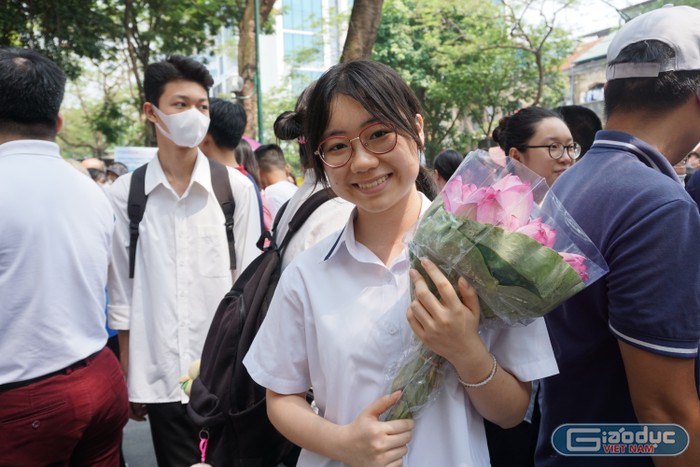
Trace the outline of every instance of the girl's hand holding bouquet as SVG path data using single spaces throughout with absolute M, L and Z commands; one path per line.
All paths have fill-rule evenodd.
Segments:
M 510 161 L 504 166 L 499 165 L 484 151 L 476 151 L 469 154 L 420 221 L 413 237 L 408 243 L 412 266 L 424 278 L 412 292 L 421 296 L 410 305 L 409 320 L 419 340 L 406 356 L 392 383 L 392 390 L 403 389 L 402 398 L 384 414 L 384 419 L 413 418 L 424 405 L 430 401 L 441 382 L 446 356 L 450 361 L 461 356 L 456 349 L 474 348 L 473 339 L 479 328 L 525 325 L 542 316 L 607 272 L 607 266 L 591 242 L 547 189 L 544 180 L 516 161 Z M 464 315 L 465 324 L 443 334 L 422 333 L 426 323 L 432 326 L 456 318 L 440 312 L 428 319 L 422 303 L 447 305 L 443 311 L 458 309 L 454 301 L 458 293 L 461 298 L 461 304 L 472 313 Z M 446 279 L 435 283 L 428 271 L 434 264 Z M 478 297 L 475 301 L 471 296 L 471 287 Z M 472 287 L 459 284 L 466 279 Z M 426 287 L 434 297 L 426 297 Z M 439 306 L 429 306 L 434 310 L 440 310 Z

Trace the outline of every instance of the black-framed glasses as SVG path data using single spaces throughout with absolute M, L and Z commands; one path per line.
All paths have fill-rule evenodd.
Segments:
M 331 136 L 321 141 L 315 152 L 327 166 L 335 168 L 345 165 L 351 158 L 353 153 L 352 142 L 359 139 L 364 149 L 374 154 L 384 154 L 390 152 L 395 148 L 397 141 L 397 133 L 395 128 L 391 125 L 379 122 L 375 122 L 361 129 L 357 137 L 352 138 L 342 135 Z
M 580 156 L 581 152 L 581 145 L 575 142 L 569 145 L 564 145 L 560 143 L 552 143 L 548 145 L 541 145 L 525 146 L 525 148 L 547 148 L 548 150 L 549 157 L 554 160 L 560 159 L 563 155 L 565 150 L 570 158 L 575 160 Z

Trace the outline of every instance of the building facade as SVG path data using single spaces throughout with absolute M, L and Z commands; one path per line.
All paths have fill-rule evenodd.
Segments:
M 352 7 L 352 0 L 278 0 L 273 11 L 274 33 L 269 35 L 259 34 L 259 52 L 260 85 L 262 93 L 286 85 L 291 93 L 296 95 L 312 81 L 319 77 L 323 71 L 338 62 L 344 43 L 350 11 Z M 230 28 L 220 30 L 215 39 L 214 56 L 209 59 L 208 66 L 215 82 L 212 92 L 213 96 L 230 95 L 241 89 L 242 84 L 238 73 L 237 56 L 237 38 L 235 32 Z
M 568 74 L 570 91 L 566 103 L 584 106 L 594 110 L 604 123 L 604 89 L 608 47 L 617 30 L 606 29 L 590 35 L 582 40 L 580 44 L 562 67 L 562 71 Z M 661 7 L 665 2 L 661 0 L 648 0 L 617 11 L 623 20 L 627 21 L 645 12 Z

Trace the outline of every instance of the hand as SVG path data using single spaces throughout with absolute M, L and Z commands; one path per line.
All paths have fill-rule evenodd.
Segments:
M 461 277 L 458 282 L 459 295 L 445 276 L 436 265 L 427 259 L 422 259 L 421 264 L 437 288 L 439 299 L 430 291 L 425 280 L 417 270 L 410 270 L 410 276 L 414 286 L 414 298 L 407 312 L 407 318 L 411 327 L 418 338 L 434 352 L 452 362 L 463 356 L 486 351 L 478 334 L 480 307 L 476 291 Z
M 401 395 L 401 391 L 397 391 L 392 394 L 383 396 L 369 405 L 353 422 L 343 427 L 344 437 L 342 443 L 345 447 L 342 461 L 352 466 L 381 467 L 389 466 L 394 467 L 402 465 L 402 459 L 408 451 L 407 445 L 411 438 L 415 422 L 410 420 L 379 421 L 379 416 L 395 403 Z
M 147 405 L 140 403 L 129 402 L 129 418 L 136 421 L 145 421 L 147 413 Z

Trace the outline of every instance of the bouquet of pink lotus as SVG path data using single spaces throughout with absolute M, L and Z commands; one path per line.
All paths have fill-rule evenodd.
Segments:
M 510 161 L 504 166 L 499 165 L 484 151 L 476 151 L 469 154 L 422 218 L 408 247 L 413 267 L 422 274 L 433 291 L 437 292 L 419 260 L 425 256 L 439 267 L 455 287 L 460 276 L 468 280 L 479 295 L 482 327 L 525 325 L 548 312 L 607 272 L 607 267 L 599 252 L 556 199 L 548 191 L 544 180 L 516 161 Z M 444 360 L 418 342 L 405 359 L 393 381 L 392 390 L 403 389 L 403 394 L 397 403 L 384 414 L 385 419 L 412 418 L 428 401 L 442 379 Z

